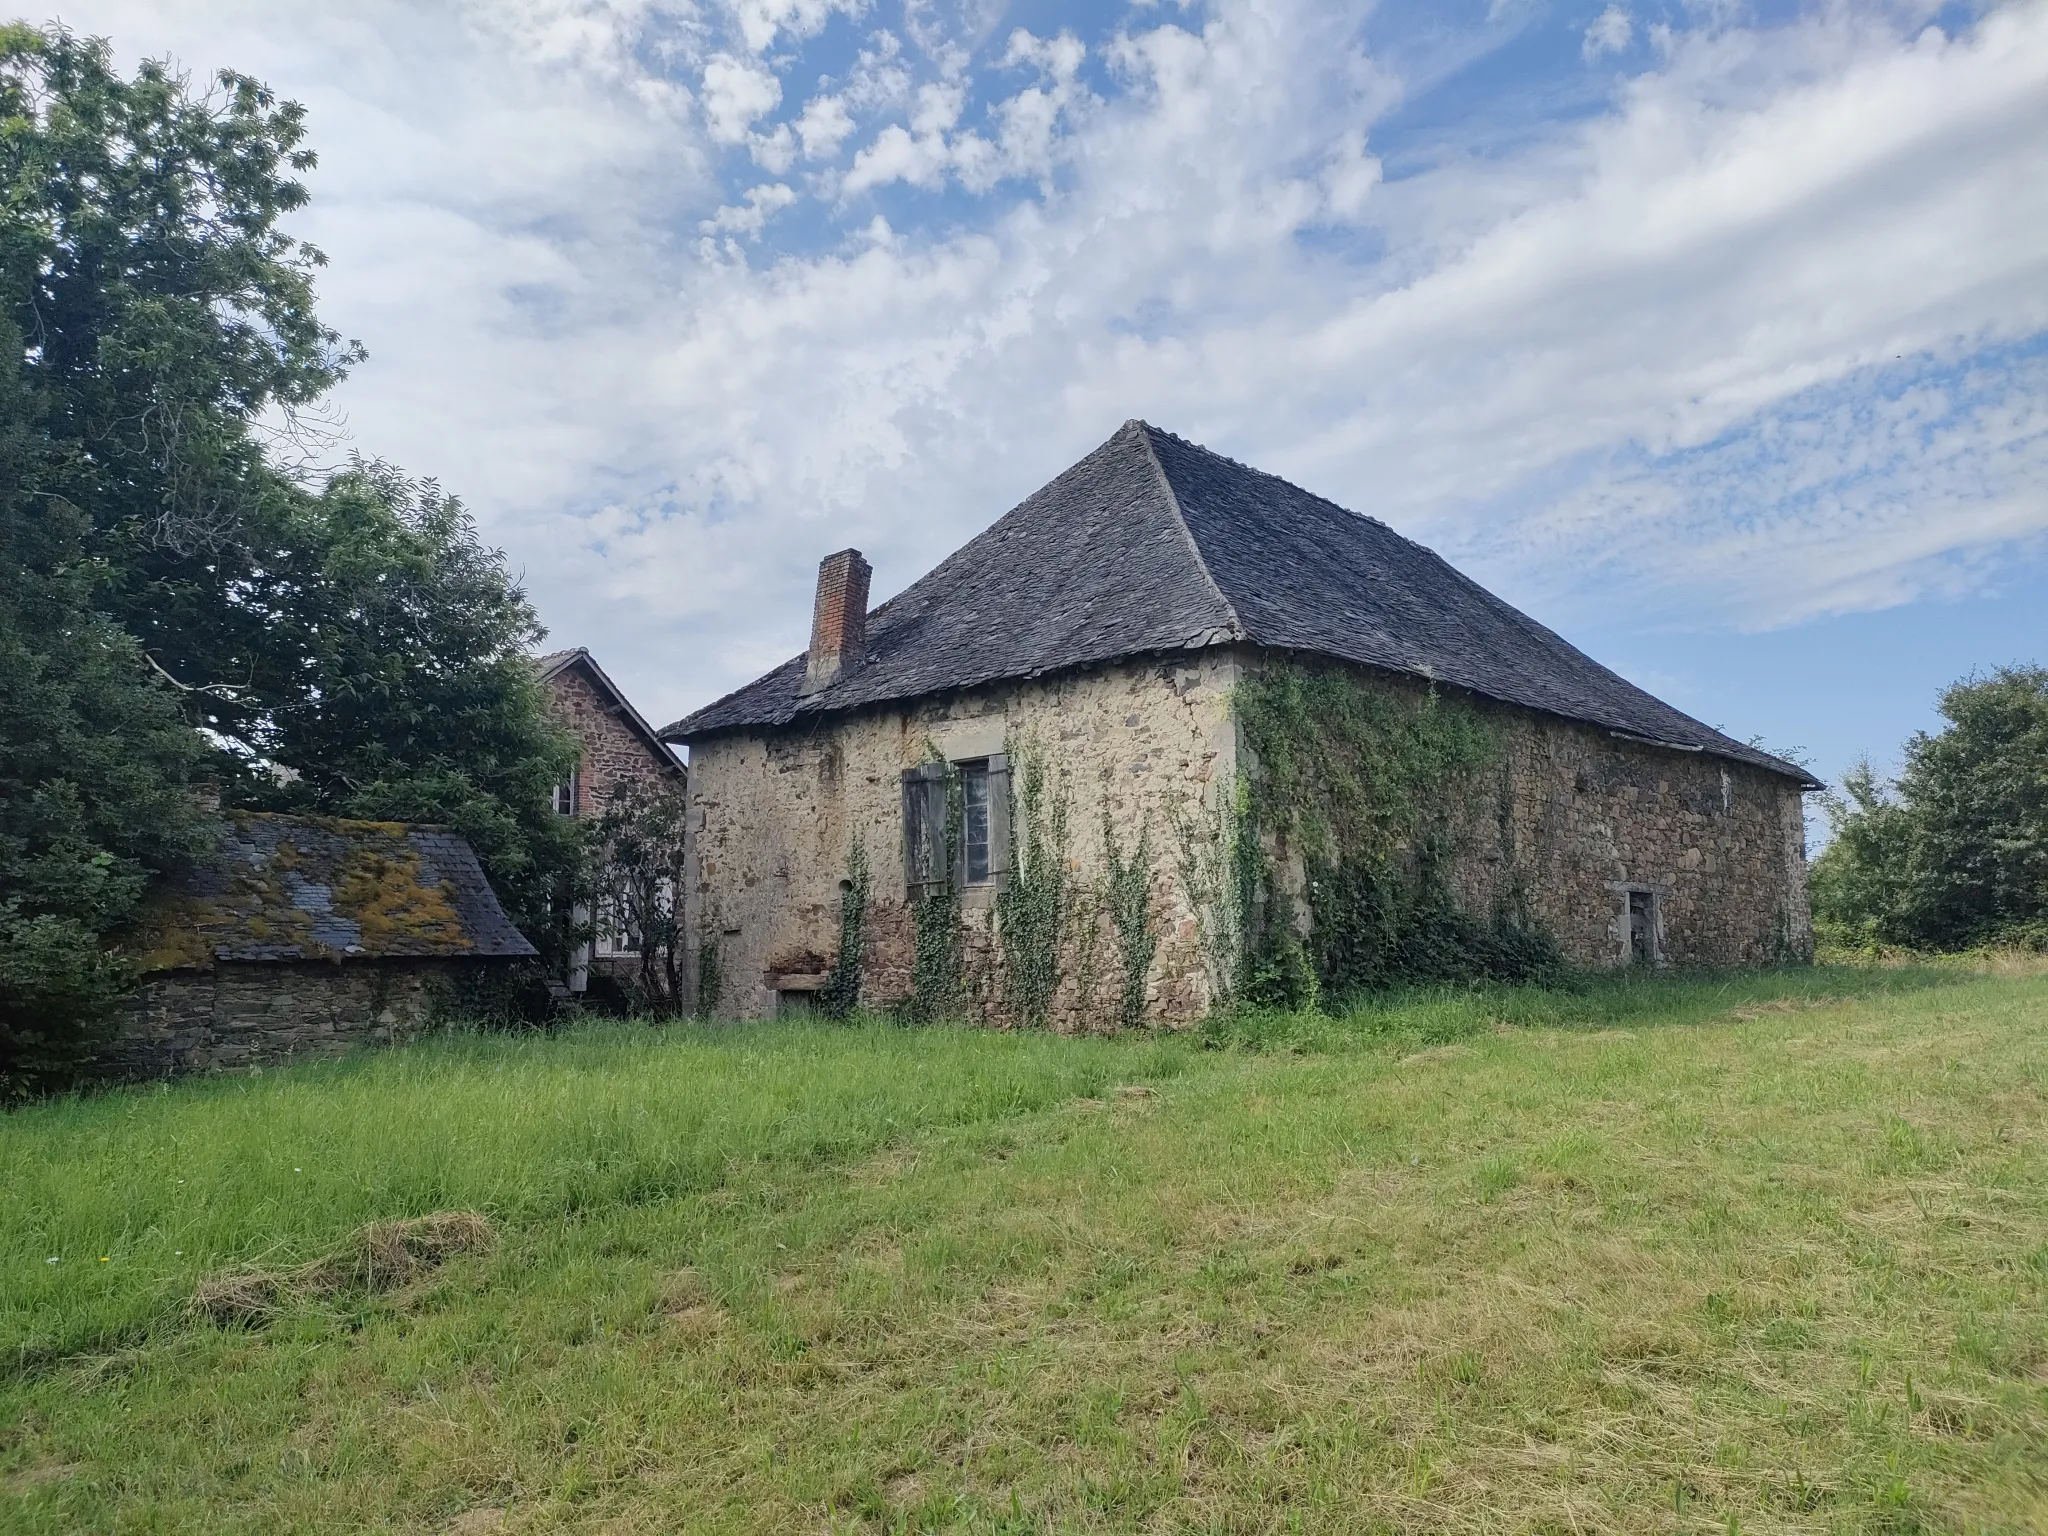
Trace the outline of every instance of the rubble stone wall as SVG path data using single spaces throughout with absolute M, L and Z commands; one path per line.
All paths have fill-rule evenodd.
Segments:
M 1237 659 L 1218 650 L 1183 659 L 1133 663 L 980 690 L 763 733 L 713 737 L 692 746 L 690 934 L 718 945 L 722 1016 L 765 1017 L 779 1007 L 774 978 L 819 973 L 838 949 L 840 894 L 855 833 L 863 838 L 874 882 L 863 969 L 863 1003 L 881 1008 L 910 995 L 915 936 L 903 874 L 901 774 L 936 754 L 965 762 L 1007 750 L 1043 752 L 1054 789 L 1068 801 L 1068 868 L 1077 897 L 1069 959 L 1053 1012 L 1056 1028 L 1101 1028 L 1114 1016 L 1121 980 L 1110 923 L 1092 904 L 1104 873 L 1103 817 L 1126 856 L 1146 834 L 1154 855 L 1153 913 L 1160 942 L 1148 979 L 1148 1010 L 1162 1022 L 1200 1018 L 1211 1002 L 1194 916 L 1173 873 L 1171 809 L 1224 792 L 1235 782 L 1235 733 L 1227 710 Z M 991 940 L 993 887 L 972 887 L 961 899 L 970 1002 L 995 1022 Z M 1013 761 L 1013 783 L 1021 790 L 1022 763 Z
M 692 751 L 689 935 L 718 946 L 721 1017 L 769 1017 L 779 1009 L 777 980 L 818 976 L 838 950 L 840 892 L 854 835 L 864 839 L 873 878 L 861 1000 L 880 1008 L 910 995 L 915 934 L 904 890 L 900 774 L 933 754 L 961 762 L 1028 743 L 1043 751 L 1069 804 L 1069 870 L 1081 902 L 1064 953 L 1054 1024 L 1065 1031 L 1108 1027 L 1121 984 L 1114 932 L 1094 901 L 1104 878 L 1103 819 L 1127 854 L 1146 831 L 1152 852 L 1154 929 L 1160 938 L 1147 983 L 1147 1016 L 1169 1026 L 1197 1020 L 1211 1005 L 1221 963 L 1188 895 L 1174 821 L 1223 825 L 1241 759 L 1229 691 L 1260 654 L 1217 649 L 1181 659 L 1130 663 L 696 743 Z M 1475 914 L 1514 890 L 1575 965 L 1627 963 L 1629 889 L 1653 892 L 1662 963 L 1717 966 L 1795 958 L 1811 950 L 1800 789 L 1790 779 L 1742 764 L 1619 738 L 1610 731 L 1478 700 L 1504 746 L 1500 759 L 1460 808 L 1451 883 Z M 969 999 L 985 1020 L 998 1023 L 989 889 L 968 889 L 962 900 Z M 1299 894 L 1301 860 L 1281 846 L 1278 879 Z M 1406 681 L 1360 671 L 1374 686 L 1413 691 Z
M 460 970 L 462 962 L 414 960 L 349 963 L 319 962 L 220 963 L 214 969 L 167 972 L 148 977 L 131 1003 L 122 1031 L 99 1063 L 110 1078 L 139 1079 L 216 1070 L 228 1070 L 340 1055 L 360 1045 L 387 1044 L 404 1039 L 427 1023 L 435 978 Z
M 605 695 L 579 665 L 571 666 L 548 680 L 550 706 L 560 723 L 574 735 L 580 746 L 578 816 L 601 815 L 613 788 L 628 780 L 655 781 L 674 770 L 653 752 L 637 731 L 614 711 Z
M 1498 766 L 1475 783 L 1460 813 L 1451 881 L 1468 910 L 1484 916 L 1498 898 L 1517 891 L 1572 965 L 1599 967 L 1629 962 L 1628 891 L 1653 893 L 1660 963 L 1682 966 L 1730 966 L 1797 960 L 1811 955 L 1803 801 L 1799 785 L 1782 775 L 1706 754 L 1643 743 L 1598 727 L 1479 700 L 1472 703 L 1491 724 L 1504 747 Z M 1412 684 L 1362 672 L 1374 685 L 1413 693 Z

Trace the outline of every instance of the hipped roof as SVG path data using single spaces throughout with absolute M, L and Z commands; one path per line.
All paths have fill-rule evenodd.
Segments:
M 214 848 L 176 879 L 150 894 L 131 946 L 141 970 L 209 969 L 218 962 L 367 961 L 420 958 L 483 959 L 531 957 L 537 952 L 504 912 L 466 839 L 442 827 L 236 811 L 222 818 Z
M 1724 735 L 1631 684 L 1385 524 L 1134 419 L 1107 441 L 868 617 L 866 661 L 817 694 L 802 698 L 803 655 L 661 731 L 664 739 L 688 742 L 730 730 L 774 728 L 805 718 L 1129 658 L 1242 643 L 1356 663 L 1428 680 L 1682 750 L 1702 751 L 1818 785 L 1804 769 Z

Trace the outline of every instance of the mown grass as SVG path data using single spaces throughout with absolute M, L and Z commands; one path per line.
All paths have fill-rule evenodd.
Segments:
M 34 1108 L 0 1120 L 0 1252 L 12 1366 L 0 1379 L 0 1528 L 28 1530 L 2035 1530 L 2048 1517 L 2048 980 L 1896 969 L 1774 974 L 1383 1001 L 1336 1021 L 1247 1021 L 1232 1048 L 875 1029 L 663 1034 L 613 1029 L 558 1040 L 449 1042 L 332 1067 Z M 501 1241 L 395 1291 L 307 1299 L 254 1330 L 189 1319 L 179 1302 L 209 1265 L 312 1259 L 357 1225 L 448 1205 L 490 1214 Z

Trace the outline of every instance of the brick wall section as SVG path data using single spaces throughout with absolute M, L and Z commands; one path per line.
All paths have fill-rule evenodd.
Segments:
M 828 556 L 821 563 L 815 597 L 812 636 L 807 655 L 806 692 L 828 684 L 846 668 L 858 666 L 865 653 L 865 624 L 872 569 L 858 550 L 847 549 Z
M 601 815 L 613 787 L 630 778 L 654 782 L 670 772 L 635 729 L 616 713 L 605 693 L 580 666 L 570 666 L 548 680 L 550 704 L 557 718 L 576 738 L 581 749 L 579 816 Z
M 148 978 L 132 1001 L 121 1033 L 99 1064 L 110 1078 L 140 1079 L 200 1071 L 237 1069 L 339 1055 L 359 1046 L 394 1043 L 425 1025 L 436 978 L 456 974 L 464 962 L 412 961 L 221 964 L 211 970 L 164 973 Z
M 709 738 L 692 748 L 690 932 L 719 944 L 723 1014 L 757 1018 L 774 1012 L 773 974 L 819 969 L 837 949 L 839 886 L 855 831 L 865 839 L 875 882 L 862 996 L 881 1006 L 910 992 L 912 933 L 902 874 L 900 774 L 937 748 L 953 760 L 984 755 L 1019 737 L 1039 741 L 1070 798 L 1070 874 L 1079 887 L 1097 887 L 1103 876 L 1103 813 L 1126 851 L 1149 826 L 1154 857 L 1154 921 L 1161 938 L 1148 983 L 1148 1016 L 1169 1026 L 1197 1020 L 1211 1004 L 1211 962 L 1175 856 L 1175 809 L 1214 819 L 1227 804 L 1240 760 L 1229 690 L 1260 655 L 1214 649 L 1178 661 L 1130 663 L 766 732 Z M 1610 966 L 1626 956 L 1626 885 L 1658 892 L 1664 958 L 1679 965 L 1754 963 L 1801 952 L 1810 945 L 1800 792 L 1790 780 L 1723 760 L 1624 741 L 1601 729 L 1481 702 L 1503 737 L 1502 763 L 1464 809 L 1452 880 L 1471 909 L 1486 913 L 1498 893 L 1516 885 L 1573 963 Z M 1064 1030 L 1099 1028 L 1113 1017 L 1119 981 L 1113 932 L 1098 919 L 1091 965 L 1084 944 L 1069 947 L 1054 1023 Z M 988 1018 L 988 895 L 971 890 L 963 902 L 970 976 L 984 979 L 977 999 Z M 1282 883 L 1300 881 L 1300 861 L 1281 847 Z M 1409 687 L 1373 674 L 1376 687 Z

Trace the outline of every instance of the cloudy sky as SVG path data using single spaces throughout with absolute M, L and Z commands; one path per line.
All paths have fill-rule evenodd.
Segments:
M 64 23 L 205 74 L 234 66 L 308 106 L 320 163 L 297 231 L 329 253 L 324 312 L 371 356 L 333 403 L 353 445 L 458 490 L 525 575 L 558 644 L 589 644 L 651 717 L 673 719 L 803 648 L 817 558 L 852 543 L 874 560 L 878 599 L 896 590 L 1134 415 L 1294 480 L 1426 542 L 1620 671 L 1732 733 L 1806 751 L 1826 774 L 1928 722 L 1935 687 L 1971 669 L 2048 654 L 2048 4 L 1219 0 L 90 0 L 59 12 Z

